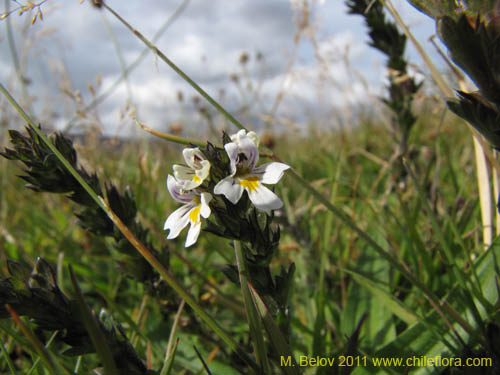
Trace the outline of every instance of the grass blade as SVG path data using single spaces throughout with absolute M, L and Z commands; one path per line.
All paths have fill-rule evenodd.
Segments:
M 208 367 L 205 361 L 201 355 L 201 354 L 196 346 L 197 345 L 193 345 L 193 347 L 195 351 L 197 356 L 201 362 L 208 375 L 212 375 L 212 373 Z
M 165 375 L 167 372 L 167 368 L 169 368 L 173 362 L 173 358 L 174 354 L 172 354 L 172 349 L 174 345 L 174 340 L 179 321 L 185 302 L 186 301 L 182 300 L 176 313 L 172 327 L 170 333 L 169 340 L 167 346 L 166 354 L 163 368 L 160 375 Z M 176 350 L 178 342 L 177 338 L 175 345 L 174 351 Z
M 48 349 L 58 333 L 58 331 L 55 331 L 51 336 L 47 342 L 45 346 L 46 349 Z M 34 362 L 31 368 L 26 375 L 31 375 L 33 372 L 37 367 L 40 360 L 40 357 L 34 361 Z
M 25 325 L 15 311 L 7 303 L 6 308 L 15 322 L 23 333 L 28 339 L 39 356 L 51 373 L 56 374 L 71 374 L 55 360 L 27 325 Z
M 164 366 L 160 374 L 161 375 L 170 375 L 177 350 L 179 342 L 179 340 L 177 337 L 175 344 L 174 344 L 172 352 Z
M 111 350 L 108 345 L 104 335 L 99 327 L 97 322 L 92 314 L 90 309 L 84 300 L 83 296 L 70 264 L 69 268 L 70 278 L 75 291 L 76 299 L 79 304 L 84 325 L 88 332 L 98 356 L 103 363 L 104 370 L 106 375 L 118 375 L 118 373 L 114 359 Z
M 280 357 L 280 364 L 283 359 L 290 360 L 287 365 L 281 366 L 283 373 L 287 375 L 301 375 L 293 355 L 291 348 L 279 329 L 267 307 L 257 292 L 249 282 L 248 285 L 248 289 L 251 295 L 254 304 L 262 320 L 264 327 L 266 330 L 269 338 L 276 352 Z
M 361 286 L 367 289 L 378 301 L 386 306 L 393 314 L 397 316 L 408 324 L 411 325 L 419 321 L 418 317 L 410 311 L 399 300 L 385 290 L 380 287 L 377 283 L 370 279 L 354 271 L 350 270 L 346 270 L 347 273 L 351 274 L 356 282 Z
M 13 363 L 3 343 L 0 343 L 0 347 L 3 355 L 8 367 L 11 374 L 14 375 L 16 374 L 16 371 Z
M 239 241 L 234 241 L 234 246 L 239 276 L 240 284 L 244 302 L 250 332 L 258 362 L 261 366 L 264 374 L 271 374 L 271 371 L 267 356 L 267 352 L 265 343 L 263 339 L 263 334 L 261 322 L 255 306 L 252 301 L 252 297 L 248 285 L 248 280 L 249 276 L 247 267 L 241 244 Z

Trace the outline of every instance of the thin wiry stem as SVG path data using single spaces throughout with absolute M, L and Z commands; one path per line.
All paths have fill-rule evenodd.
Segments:
M 240 129 L 246 129 L 236 118 L 227 111 L 204 90 L 187 75 L 150 41 L 142 35 L 139 31 L 134 28 L 116 12 L 105 3 L 103 3 L 103 7 L 107 9 L 110 12 L 135 35 L 144 43 L 163 61 L 168 65 L 197 91 L 203 97 L 229 120 Z
M 28 97 L 25 80 L 23 76 L 21 65 L 12 31 L 12 25 L 10 17 L 7 16 L 5 20 L 6 22 L 6 32 L 9 49 L 11 54 L 16 73 L 21 89 L 22 96 L 24 100 L 26 105 L 28 104 Z M 10 10 L 10 0 L 5 0 L 5 5 L 6 15 Z
M 121 49 L 115 34 L 112 29 L 104 13 L 102 13 L 105 26 L 110 36 L 111 40 L 115 47 L 116 53 L 119 60 L 123 78 L 125 81 L 129 103 L 133 103 L 133 98 L 132 91 L 129 79 L 128 80 L 129 73 L 128 73 L 124 57 Z
M 499 199 L 500 195 L 500 174 L 499 174 L 497 169 L 493 167 L 493 183 L 494 195 L 495 199 Z M 500 212 L 497 208 L 496 211 L 496 221 L 495 219 L 496 227 L 496 232 L 495 232 L 497 236 L 500 235 Z M 494 155 L 495 159 L 498 160 L 498 152 L 496 151 L 495 150 Z
M 196 145 L 202 147 L 206 147 L 206 142 L 203 142 L 178 136 L 173 135 L 166 133 L 160 132 L 153 129 L 135 119 L 136 124 L 144 130 L 149 133 L 165 140 L 180 144 L 189 145 Z
M 104 91 L 90 102 L 87 106 L 83 108 L 82 112 L 86 113 L 105 101 L 116 89 L 121 83 L 141 62 L 148 54 L 150 52 L 150 48 L 146 47 L 140 54 L 135 61 L 125 68 L 119 78 Z M 181 14 L 187 6 L 190 0 L 184 0 L 176 10 L 166 21 L 160 28 L 153 37 L 151 41 L 156 42 Z M 65 130 L 69 130 L 75 123 L 75 122 L 80 116 L 76 115 L 68 121 L 64 128 Z
M 54 359 L 37 337 L 32 331 L 21 319 L 14 309 L 10 305 L 6 304 L 5 306 L 7 310 L 21 331 L 27 338 L 30 342 L 35 350 L 51 373 L 68 374 L 70 373 L 56 361 Z

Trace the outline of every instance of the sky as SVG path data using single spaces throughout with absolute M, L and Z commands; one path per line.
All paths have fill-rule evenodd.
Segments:
M 326 128 L 351 125 L 357 108 L 370 107 L 384 91 L 387 77 L 384 56 L 367 45 L 368 37 L 361 16 L 348 15 L 343 0 L 307 1 L 309 11 L 308 22 L 304 23 L 302 0 L 142 0 L 138 1 L 108 0 L 107 4 L 150 41 L 180 7 L 180 12 L 156 42 L 158 48 L 197 83 L 250 128 L 262 128 L 268 126 L 303 128 L 310 122 L 320 123 Z M 199 95 L 162 61 L 150 52 L 102 102 L 84 116 L 80 113 L 92 100 L 108 90 L 119 80 L 124 67 L 135 62 L 146 46 L 109 13 L 97 10 L 86 1 L 72 0 L 47 0 L 41 7 L 43 18 L 30 25 L 34 12 L 10 16 L 16 49 L 26 85 L 24 95 L 17 77 L 8 41 L 6 20 L 1 21 L 0 44 L 0 80 L 21 102 L 25 97 L 31 103 L 28 107 L 37 119 L 59 129 L 97 127 L 105 133 L 119 135 L 137 131 L 135 119 L 157 130 L 164 131 L 183 129 L 188 133 L 198 132 L 201 127 L 221 129 L 226 124 L 203 99 L 194 99 Z M 439 59 L 427 39 L 436 32 L 433 21 L 402 0 L 393 0 L 399 12 L 434 60 Z M 409 42 L 406 57 L 426 73 L 420 59 Z M 9 2 L 11 9 L 19 6 L 13 1 Z

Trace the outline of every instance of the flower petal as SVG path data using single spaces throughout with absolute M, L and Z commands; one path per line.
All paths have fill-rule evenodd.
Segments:
M 174 176 L 176 180 L 181 181 L 192 180 L 192 179 L 195 174 L 195 170 L 187 166 L 174 164 L 173 166 Z
M 249 195 L 250 199 L 256 208 L 267 213 L 271 210 L 275 210 L 281 208 L 283 204 L 280 198 L 269 189 L 260 183 L 257 188 L 253 189 L 246 189 Z
M 242 196 L 244 190 L 242 186 L 238 184 L 232 176 L 228 176 L 220 181 L 214 188 L 214 194 L 223 194 L 231 203 L 236 204 Z
M 258 149 L 256 145 L 252 139 L 247 136 L 244 132 L 241 131 L 237 133 L 237 143 L 241 153 L 242 151 L 247 158 L 246 164 L 251 171 L 257 163 L 259 159 L 259 154 Z
M 204 192 L 202 193 L 201 194 L 201 216 L 205 218 L 207 218 L 210 216 L 211 212 L 211 210 L 208 204 L 212 199 L 212 195 L 208 193 Z
M 208 176 L 210 167 L 210 163 L 207 161 L 202 161 L 209 164 L 203 169 L 197 170 L 181 165 L 173 165 L 174 175 L 175 179 L 179 182 L 182 182 L 182 188 L 184 191 L 191 190 L 201 185 L 206 177 Z
M 200 168 L 200 164 L 199 164 L 202 160 L 206 160 L 205 156 L 203 155 L 199 149 L 200 148 L 185 148 L 182 152 L 187 165 L 193 169 L 198 169 Z
M 167 187 L 172 197 L 177 201 L 181 203 L 189 203 L 194 199 L 195 195 L 193 192 L 186 192 L 184 186 L 184 182 L 176 180 L 172 175 L 168 175 L 167 180 Z
M 236 143 L 238 143 L 239 137 L 246 134 L 246 130 L 242 129 L 236 133 L 230 136 L 231 140 Z
M 201 228 L 201 221 L 199 221 L 195 223 L 191 223 L 191 225 L 186 238 L 185 247 L 188 247 L 192 245 L 197 241 Z
M 224 147 L 228 156 L 230 160 L 231 176 L 233 176 L 236 172 L 236 166 L 238 157 L 239 149 L 237 144 L 232 142 L 225 144 Z
M 202 181 L 208 177 L 210 169 L 210 162 L 207 160 L 202 160 L 200 163 L 200 169 L 198 169 L 196 170 L 196 174 Z
M 183 155 L 186 162 L 189 167 L 194 170 L 197 176 L 204 180 L 209 174 L 210 166 L 210 162 L 206 158 L 199 148 L 187 148 L 183 150 Z
M 166 239 L 172 239 L 177 237 L 184 227 L 188 224 L 189 220 L 189 213 L 192 209 L 192 205 L 184 205 L 179 208 L 169 215 L 164 225 L 164 230 L 168 230 L 170 231 Z
M 254 169 L 251 173 L 258 175 L 262 183 L 267 184 L 276 184 L 282 177 L 285 171 L 291 167 L 283 163 L 275 162 L 271 162 L 262 165 Z
M 259 137 L 257 135 L 254 131 L 251 131 L 247 133 L 247 136 L 254 142 L 258 149 L 260 142 Z

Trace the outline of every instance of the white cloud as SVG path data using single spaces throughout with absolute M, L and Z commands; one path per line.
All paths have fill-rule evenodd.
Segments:
M 282 88 L 286 91 L 279 114 L 300 118 L 307 112 L 321 113 L 335 105 L 352 105 L 364 100 L 367 90 L 376 91 L 383 83 L 384 57 L 366 45 L 367 36 L 361 17 L 347 15 L 343 1 L 334 0 L 316 3 L 312 26 L 318 43 L 316 50 L 307 39 L 302 41 L 297 58 L 291 72 L 286 71 L 287 63 L 293 50 L 293 40 L 296 29 L 293 11 L 288 0 L 244 0 L 238 1 L 216 0 L 191 0 L 185 11 L 171 26 L 156 45 L 162 51 L 214 97 L 222 87 L 226 92 L 226 100 L 231 110 L 241 104 L 241 93 L 229 77 L 232 72 L 240 74 L 242 84 L 262 85 L 261 99 L 254 108 L 260 114 L 270 110 L 273 102 Z M 111 85 L 121 74 L 120 62 L 106 24 L 110 27 L 122 52 L 126 64 L 132 63 L 145 46 L 109 14 L 104 15 L 86 3 L 80 5 L 78 1 L 51 0 L 44 5 L 45 19 L 28 29 L 31 36 L 38 32 L 34 47 L 28 51 L 26 76 L 33 82 L 28 88 L 30 95 L 42 97 L 45 102 L 53 101 L 55 112 L 61 107 L 60 82 L 64 72 L 68 73 L 72 90 L 80 90 L 85 97 L 89 97 L 88 83 L 94 83 L 99 72 L 102 77 L 102 90 Z M 188 115 L 187 103 L 196 92 L 162 62 L 151 54 L 128 76 L 128 82 L 142 119 L 150 124 L 161 125 Z M 108 0 L 108 4 L 146 37 L 150 39 L 183 1 L 146 0 L 125 2 L 117 0 Z M 107 101 L 98 108 L 108 129 L 115 127 L 128 96 L 127 87 L 123 82 Z M 420 35 L 433 33 L 432 25 L 411 7 L 402 6 L 405 16 Z M 6 40 L 0 38 L 0 79 L 4 82 L 13 71 Z M 22 46 L 23 40 L 20 31 L 25 18 L 13 17 L 17 45 Z M 244 68 L 237 61 L 243 52 L 249 53 L 250 60 Z M 180 90 L 185 94 L 185 104 L 179 105 L 176 94 Z M 359 80 L 358 73 L 366 78 L 366 86 Z M 57 30 L 52 34 L 43 36 L 44 30 Z M 262 52 L 263 60 L 257 61 L 255 55 Z M 66 117 L 71 110 L 66 109 L 59 114 Z M 49 68 L 51 64 L 59 67 L 56 72 Z M 315 57 L 314 51 L 321 57 L 321 62 Z

